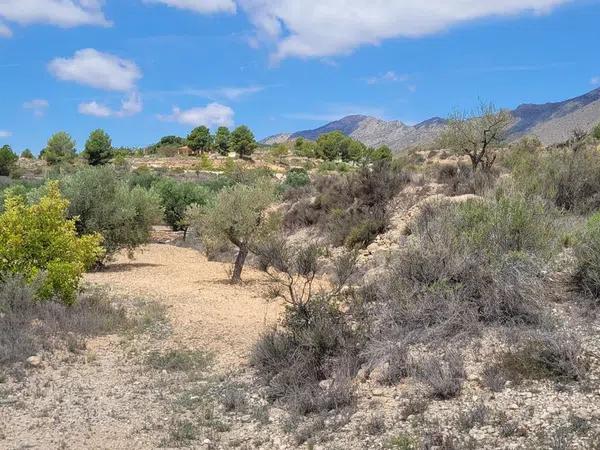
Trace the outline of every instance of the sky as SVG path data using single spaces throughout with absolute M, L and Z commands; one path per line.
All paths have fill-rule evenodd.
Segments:
M 165 135 L 185 135 L 196 126 L 250 126 L 259 139 L 277 133 L 311 129 L 350 114 L 362 114 L 414 124 L 435 116 L 443 117 L 457 110 L 468 110 L 482 100 L 510 109 L 522 103 L 542 103 L 567 99 L 600 87 L 600 25 L 600 0 L 101 0 L 0 0 L 0 145 L 9 144 L 17 151 L 27 148 L 38 154 L 52 133 L 64 130 L 71 134 L 81 148 L 92 129 L 103 128 L 112 136 L 114 146 L 147 146 Z

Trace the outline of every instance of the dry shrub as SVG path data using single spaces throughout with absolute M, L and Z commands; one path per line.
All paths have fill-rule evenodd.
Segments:
M 35 299 L 35 284 L 28 284 L 19 276 L 4 278 L 0 285 L 0 365 L 19 362 L 41 351 L 67 347 L 75 338 L 100 335 L 122 330 L 132 325 L 123 309 L 114 307 L 106 298 L 102 291 L 89 291 L 80 295 L 77 302 L 71 307 L 52 301 L 40 302 Z
M 382 382 L 394 383 L 406 375 L 410 362 L 407 353 L 413 348 L 437 349 L 441 345 L 479 335 L 484 326 L 527 326 L 547 328 L 553 324 L 550 312 L 542 300 L 544 288 L 540 274 L 541 265 L 534 253 L 546 253 L 545 242 L 539 237 L 545 233 L 545 227 L 535 222 L 535 210 L 519 206 L 519 214 L 512 214 L 509 208 L 499 202 L 488 205 L 478 202 L 473 205 L 449 205 L 424 209 L 422 218 L 415 223 L 410 242 L 393 257 L 384 276 L 362 291 L 367 313 L 365 321 L 370 334 L 362 353 L 372 367 L 384 367 Z M 527 233 L 527 238 L 517 238 Z
M 447 400 L 455 397 L 460 394 L 465 377 L 463 357 L 460 353 L 453 351 L 447 351 L 440 357 L 428 357 L 416 363 L 413 369 L 415 377 L 427 386 L 429 396 L 438 400 Z
M 478 171 L 473 173 L 471 166 L 463 163 L 457 164 L 442 164 L 438 167 L 436 177 L 437 182 L 448 186 L 448 193 L 451 195 L 458 195 L 471 194 L 482 195 L 494 188 L 498 179 L 499 173 L 495 168 L 488 171 Z
M 355 172 L 317 177 L 314 182 L 315 197 L 300 199 L 291 206 L 284 219 L 285 226 L 290 229 L 306 226 L 317 225 L 327 234 L 332 244 L 365 247 L 369 245 L 377 235 L 386 230 L 388 223 L 387 204 L 410 180 L 408 174 L 397 168 L 387 161 L 379 161 L 371 167 L 364 167 Z
M 518 383 L 527 379 L 548 379 L 560 382 L 577 381 L 583 379 L 587 370 L 587 362 L 583 356 L 581 347 L 576 338 L 565 333 L 555 332 L 523 332 L 513 337 L 514 341 L 509 351 L 502 354 L 498 357 L 496 364 L 497 368 L 503 375 L 505 379 Z

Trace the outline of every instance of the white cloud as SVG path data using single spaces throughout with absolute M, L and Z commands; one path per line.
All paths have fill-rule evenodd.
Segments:
M 104 0 L 0 0 L 0 18 L 7 22 L 17 23 L 21 25 L 38 24 L 50 24 L 65 28 L 87 25 L 110 26 L 111 22 L 106 19 L 102 10 Z M 12 34 L 11 30 L 5 25 L 0 22 L 0 35 L 8 38 Z
M 12 136 L 12 132 L 5 130 L 0 130 L 0 138 L 5 138 L 10 137 Z
M 415 38 L 443 31 L 452 26 L 465 22 L 493 16 L 503 16 L 527 13 L 545 13 L 560 5 L 565 4 L 574 0 L 498 0 L 492 1 L 470 0 L 308 0 L 237 0 L 247 13 L 256 28 L 258 39 L 274 42 L 276 48 L 273 54 L 275 61 L 290 57 L 324 57 L 348 53 L 363 45 L 375 45 L 387 39 L 400 37 Z
M 234 0 L 143 0 L 147 3 L 157 3 L 162 4 L 180 9 L 189 10 L 198 13 L 204 14 L 221 12 L 236 13 L 236 5 Z
M 596 76 L 591 78 L 590 83 L 593 85 L 600 85 L 600 76 Z
M 86 103 L 82 103 L 78 106 L 78 110 L 81 114 L 94 116 L 97 117 L 108 117 L 113 115 L 113 111 L 105 105 L 100 104 L 95 101 Z
M 23 108 L 27 110 L 31 110 L 36 117 L 40 117 L 44 116 L 49 106 L 49 102 L 44 99 L 35 99 L 28 101 L 23 104 Z
M 182 110 L 178 107 L 174 107 L 171 114 L 167 115 L 159 115 L 158 118 L 164 121 L 177 122 L 185 125 L 196 126 L 204 125 L 208 127 L 225 126 L 233 126 L 234 111 L 230 107 L 217 103 L 211 103 L 206 106 L 193 108 L 186 110 Z
M 388 71 L 382 75 L 372 76 L 365 79 L 366 83 L 371 85 L 385 83 L 403 82 L 408 80 L 408 75 L 399 75 L 393 71 Z
M 266 86 L 257 86 L 235 87 L 222 87 L 211 89 L 184 89 L 168 91 L 157 91 L 150 93 L 156 95 L 172 95 L 191 96 L 207 98 L 213 100 L 219 100 L 223 99 L 233 101 L 258 93 L 266 89 Z
M 79 113 L 85 115 L 89 115 L 97 117 L 127 117 L 135 115 L 142 111 L 143 107 L 142 100 L 138 92 L 131 92 L 121 103 L 121 108 L 118 110 L 114 110 L 104 104 L 98 103 L 97 101 L 87 102 L 79 104 L 78 109 Z
M 60 80 L 71 81 L 96 88 L 112 91 L 128 92 L 133 90 L 137 82 L 142 76 L 140 69 L 134 62 L 120 58 L 114 55 L 100 52 L 94 49 L 89 48 L 77 51 L 72 58 L 57 58 L 51 61 L 48 66 L 49 71 Z

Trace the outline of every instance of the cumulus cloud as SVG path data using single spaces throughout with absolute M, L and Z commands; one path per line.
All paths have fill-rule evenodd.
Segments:
M 10 137 L 12 136 L 12 132 L 5 130 L 0 130 L 0 138 L 5 138 Z
M 114 110 L 104 104 L 99 103 L 96 101 L 86 102 L 79 104 L 78 109 L 80 114 L 98 117 L 127 117 L 135 115 L 142 111 L 143 107 L 143 103 L 140 95 L 136 92 L 131 92 L 121 103 L 121 108 L 118 110 Z
M 24 103 L 23 106 L 24 109 L 32 111 L 32 112 L 36 117 L 40 117 L 44 116 L 49 106 L 49 102 L 44 99 L 34 99 Z
M 102 10 L 103 0 L 0 0 L 0 18 L 9 23 L 17 23 L 21 25 L 38 24 L 50 24 L 65 28 L 75 27 L 85 25 L 110 26 L 111 22 L 107 20 Z M 7 26 L 0 23 L 0 35 L 8 37 L 12 34 Z
M 51 73 L 60 80 L 71 81 L 96 88 L 112 91 L 128 92 L 133 90 L 137 82 L 142 76 L 141 69 L 133 62 L 107 53 L 103 53 L 91 48 L 76 51 L 72 58 L 56 58 L 49 63 L 48 68 Z
M 233 126 L 234 111 L 230 107 L 217 103 L 211 103 L 203 107 L 197 107 L 186 110 L 182 110 L 178 107 L 174 107 L 171 114 L 167 115 L 159 115 L 158 118 L 163 121 L 176 122 L 186 125 L 195 126 L 203 125 L 208 127 L 225 126 Z
M 236 3 L 232 0 L 143 0 L 147 3 L 153 3 L 162 4 L 180 9 L 189 10 L 198 13 L 205 14 L 210 13 L 225 12 L 232 13 L 236 12 Z
M 526 13 L 545 13 L 560 5 L 565 4 L 574 0 L 499 0 L 495 1 L 461 0 L 320 0 L 237 0 L 247 13 L 257 30 L 257 37 L 261 40 L 267 40 L 275 43 L 274 59 L 279 60 L 289 57 L 324 57 L 347 53 L 363 45 L 375 45 L 387 39 L 400 37 L 415 38 L 439 32 L 459 23 L 494 16 L 505 16 Z

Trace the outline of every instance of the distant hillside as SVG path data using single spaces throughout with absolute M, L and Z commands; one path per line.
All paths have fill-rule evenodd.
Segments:
M 545 144 L 552 144 L 565 141 L 570 135 L 573 129 L 578 128 L 588 131 L 600 120 L 600 87 L 582 96 L 560 102 L 541 104 L 523 104 L 511 112 L 515 120 L 509 132 L 508 140 L 514 140 L 526 135 L 535 135 Z M 370 146 L 387 145 L 395 151 L 400 151 L 412 146 L 432 144 L 444 129 L 445 120 L 437 117 L 429 119 L 411 127 L 399 121 L 387 121 L 363 115 L 351 115 L 312 130 L 305 130 L 290 134 L 282 134 L 270 137 L 261 142 L 268 144 L 273 144 L 300 137 L 315 140 L 321 135 L 333 131 L 339 131 Z

